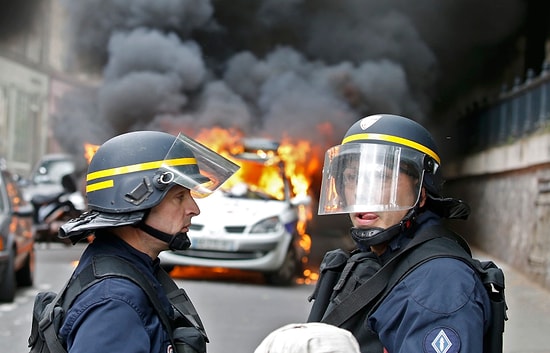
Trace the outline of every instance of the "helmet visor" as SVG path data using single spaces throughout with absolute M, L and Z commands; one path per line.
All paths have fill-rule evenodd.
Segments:
M 351 143 L 332 147 L 326 152 L 324 164 L 318 215 L 343 213 L 400 211 L 411 209 L 418 202 L 423 176 L 423 166 L 424 154 L 407 148 L 390 145 L 358 143 Z
M 166 184 L 175 183 L 191 190 L 192 196 L 196 198 L 200 198 L 208 196 L 220 186 L 240 168 L 238 165 L 196 141 L 180 133 L 167 154 L 159 170 L 160 174 L 159 181 L 162 184 Z

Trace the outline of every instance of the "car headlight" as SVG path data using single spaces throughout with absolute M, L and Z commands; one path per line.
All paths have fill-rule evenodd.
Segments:
M 270 217 L 258 222 L 252 226 L 250 233 L 272 233 L 279 232 L 283 226 L 279 219 L 279 217 L 275 216 L 271 217 Z

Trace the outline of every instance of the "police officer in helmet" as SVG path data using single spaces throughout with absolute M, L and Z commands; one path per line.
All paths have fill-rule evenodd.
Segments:
M 382 114 L 364 117 L 350 127 L 340 144 L 326 151 L 318 214 L 323 215 L 348 213 L 352 224 L 350 234 L 358 248 L 347 260 L 346 266 L 333 290 L 328 305 L 314 314 L 315 301 L 309 319 L 324 321 L 354 289 L 378 272 L 380 268 L 400 253 L 418 233 L 435 225 L 441 225 L 444 218 L 467 219 L 469 207 L 458 199 L 441 197 L 442 182 L 439 153 L 431 135 L 424 127 L 410 119 L 395 115 Z M 428 261 L 415 268 L 402 279 L 370 311 L 366 310 L 356 315 L 341 326 L 353 332 L 360 344 L 362 353 L 371 352 L 409 353 L 414 352 L 483 352 L 483 336 L 490 319 L 490 305 L 487 293 L 473 269 L 462 261 L 447 257 L 440 257 Z M 322 267 L 331 264 L 326 255 Z M 351 266 L 351 258 L 359 259 Z M 319 293 L 312 295 L 317 300 Z
M 99 256 L 112 256 L 120 258 L 134 266 L 151 283 L 166 314 L 173 320 L 175 312 L 157 276 L 161 270 L 158 255 L 162 250 L 183 250 L 191 245 L 187 236 L 192 217 L 200 213 L 194 198 L 208 196 L 238 169 L 236 165 L 202 145 L 182 134 L 178 136 L 156 131 L 136 131 L 117 136 L 104 143 L 96 152 L 89 166 L 86 181 L 86 192 L 89 211 L 63 225 L 60 231 L 60 237 L 69 239 L 74 243 L 93 234 L 95 238 L 84 251 L 72 278 L 74 278 Z M 59 333 L 60 339 L 70 352 L 98 351 L 105 352 L 167 352 L 176 350 L 171 344 L 170 334 L 144 292 L 137 284 L 125 278 L 109 277 L 94 284 L 78 296 L 66 313 Z M 191 313 L 195 314 L 204 345 L 208 340 L 197 313 Z

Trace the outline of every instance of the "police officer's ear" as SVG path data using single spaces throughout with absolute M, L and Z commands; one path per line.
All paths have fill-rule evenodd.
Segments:
M 425 203 L 426 205 L 426 200 L 427 196 L 425 187 L 422 187 L 420 195 L 419 203 L 418 204 L 420 208 L 424 207 Z

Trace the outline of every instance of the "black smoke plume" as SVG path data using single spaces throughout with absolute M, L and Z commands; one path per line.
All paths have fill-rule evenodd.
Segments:
M 99 143 L 118 133 L 139 129 L 172 129 L 190 132 L 214 126 L 237 128 L 246 134 L 309 139 L 324 147 L 338 143 L 348 127 L 362 116 L 383 112 L 404 115 L 435 128 L 448 118 L 448 112 L 472 90 L 472 85 L 494 81 L 494 75 L 512 59 L 508 54 L 494 55 L 504 46 L 514 42 L 524 17 L 524 2 L 520 0 L 483 1 L 477 0 L 338 0 L 110 0 L 63 0 L 68 16 L 67 39 L 70 44 L 68 65 L 73 72 L 85 72 L 101 75 L 102 81 L 95 94 L 85 96 L 93 103 L 84 105 L 78 115 L 63 110 L 55 120 L 58 139 L 68 148 L 74 140 L 63 127 L 65 122 L 81 127 L 72 131 L 78 139 Z
M 15 38 L 24 33 L 33 32 L 28 30 L 32 28 L 36 19 L 40 14 L 45 1 L 39 0 L 18 0 L 16 1 L 4 1 L 0 11 L 0 40 L 4 42 Z

